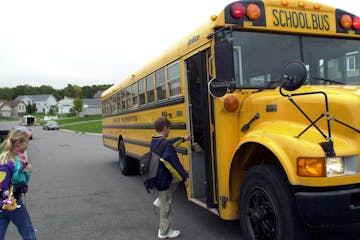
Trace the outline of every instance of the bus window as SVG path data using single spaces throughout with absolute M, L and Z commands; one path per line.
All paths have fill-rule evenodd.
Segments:
M 167 71 L 167 77 L 169 89 L 170 97 L 173 96 L 180 95 L 181 93 L 180 77 L 180 73 L 179 62 L 176 62 L 168 66 Z
M 138 107 L 138 84 L 136 83 L 131 86 L 132 94 L 132 103 L 134 108 Z
M 156 89 L 157 101 L 159 101 L 165 99 L 166 99 L 166 87 L 165 76 L 165 72 L 164 67 L 156 72 Z
M 126 110 L 126 97 L 125 90 L 123 90 L 119 93 L 121 93 L 121 105 L 122 111 Z
M 146 77 L 146 85 L 147 99 L 147 103 L 151 103 L 155 101 L 154 90 L 154 75 L 152 74 Z
M 139 92 L 139 105 L 141 105 L 145 104 L 145 90 L 144 79 L 142 79 L 138 82 Z
M 260 88 L 269 84 L 269 82 L 279 82 L 280 71 L 281 67 L 290 60 L 301 59 L 300 51 L 300 47 L 293 47 L 295 46 L 299 46 L 299 37 L 290 35 L 271 34 L 267 33 L 243 32 L 239 32 L 235 31 L 233 34 L 234 43 L 233 41 L 234 65 L 235 79 L 238 87 L 243 88 Z
M 114 112 L 115 105 L 114 101 L 115 103 L 114 99 L 116 98 L 112 97 L 109 99 L 111 100 L 110 103 L 111 105 L 110 106 L 111 110 L 110 111 L 112 115 Z
M 132 102 L 131 91 L 131 87 L 127 87 L 129 88 L 126 88 L 126 108 L 128 109 L 132 108 Z
M 309 74 L 310 72 L 310 84 L 330 84 L 326 82 L 313 79 L 321 77 L 346 84 L 350 84 L 359 85 L 360 83 L 359 79 L 360 73 L 358 58 L 360 57 L 359 53 L 360 49 L 358 40 L 330 38 L 310 37 L 302 37 L 303 47 L 307 51 L 304 51 L 304 62 L 310 65 Z
M 117 112 L 121 112 L 121 99 L 119 91 L 116 95 L 117 101 L 116 100 L 117 106 Z

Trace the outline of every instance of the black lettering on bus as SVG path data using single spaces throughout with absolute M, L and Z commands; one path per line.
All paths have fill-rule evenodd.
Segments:
M 319 15 L 317 14 L 311 14 L 312 23 L 313 27 L 313 29 L 321 29 L 319 25 Z
M 312 20 L 313 28 L 316 29 L 329 31 L 330 27 L 328 20 L 328 16 L 327 15 L 313 14 L 312 15 Z
M 294 28 L 298 28 L 299 26 L 299 20 L 296 12 L 292 12 L 292 25 Z
M 329 16 L 328 15 L 324 15 L 322 19 L 323 19 L 324 26 L 324 30 L 328 31 L 329 29 L 330 31 Z
M 288 27 L 290 27 L 288 26 L 293 27 L 292 16 L 293 15 L 289 12 L 285 11 L 286 19 L 286 26 Z
M 280 24 L 280 18 L 279 20 L 277 13 L 278 15 L 278 11 L 275 9 L 273 9 L 272 14 L 273 12 L 274 21 L 273 22 L 274 26 L 278 27 Z
M 279 11 L 280 26 L 285 27 L 286 27 L 286 21 L 284 21 L 284 18 L 286 18 L 286 12 L 282 10 Z
M 311 25 L 310 27 L 308 26 L 307 17 L 306 13 L 299 13 L 299 19 L 300 27 L 304 29 L 307 28 L 311 28 Z

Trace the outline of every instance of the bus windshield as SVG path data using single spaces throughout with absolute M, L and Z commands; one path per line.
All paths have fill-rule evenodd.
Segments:
M 306 36 L 252 32 L 246 32 L 234 31 L 232 36 L 233 42 L 234 69 L 236 84 L 238 88 L 252 88 L 275 87 L 279 85 L 280 75 L 282 67 L 290 61 L 297 60 L 304 62 L 308 70 L 308 77 L 307 84 L 316 85 L 333 84 L 337 82 L 342 84 L 353 85 L 360 85 L 359 55 L 360 49 L 360 40 Z

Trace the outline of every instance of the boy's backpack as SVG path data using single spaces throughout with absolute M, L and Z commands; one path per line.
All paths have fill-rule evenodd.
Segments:
M 144 184 L 146 189 L 148 193 L 150 193 L 149 189 L 153 189 L 155 185 L 156 175 L 157 177 L 158 168 L 160 160 L 160 156 L 164 150 L 167 144 L 167 139 L 163 138 L 155 149 L 143 155 L 140 160 L 140 172 L 144 179 Z

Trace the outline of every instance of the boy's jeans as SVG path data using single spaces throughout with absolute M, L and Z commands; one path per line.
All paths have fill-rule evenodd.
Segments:
M 167 234 L 170 228 L 171 220 L 171 211 L 172 197 L 178 186 L 179 182 L 174 176 L 172 181 L 168 190 L 163 191 L 159 191 L 160 209 L 160 226 L 159 226 L 161 234 Z
M 21 197 L 17 200 L 17 204 L 22 206 L 21 207 L 13 211 L 0 211 L 0 240 L 4 240 L 5 238 L 6 231 L 10 221 L 12 221 L 16 226 L 19 232 L 23 239 L 24 240 L 36 240 L 35 231 L 33 226 L 29 215 L 24 204 L 22 202 Z

